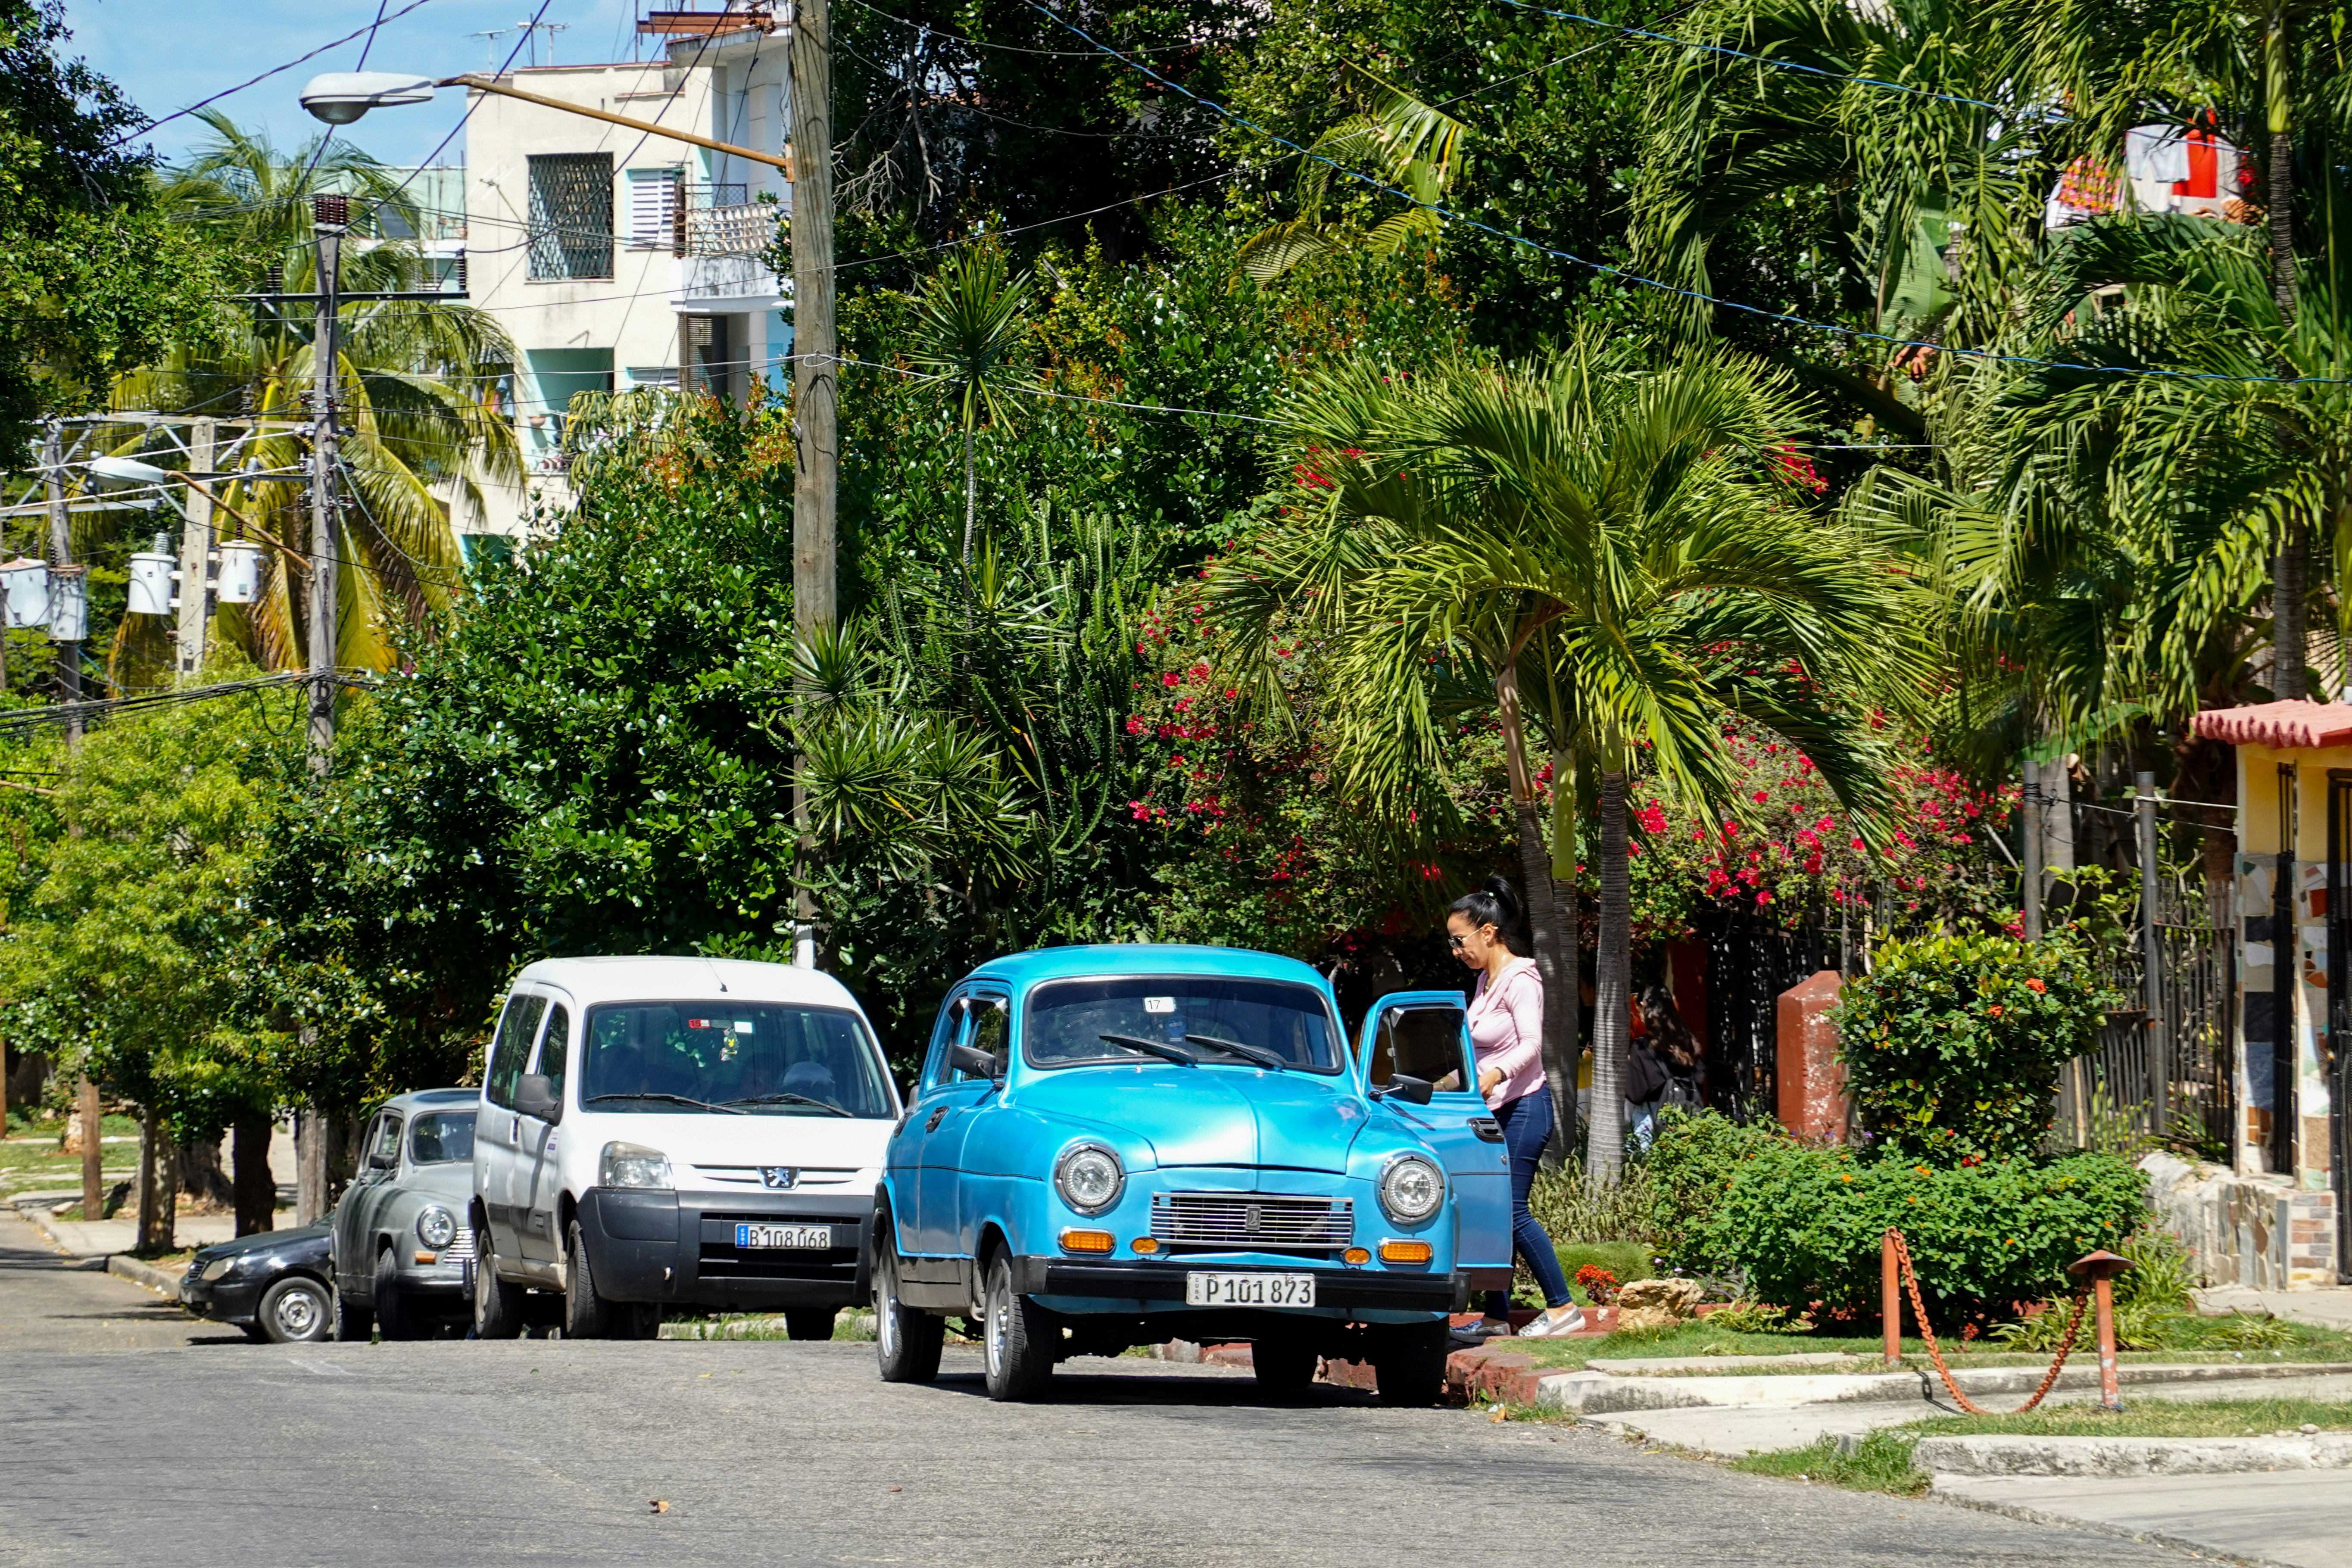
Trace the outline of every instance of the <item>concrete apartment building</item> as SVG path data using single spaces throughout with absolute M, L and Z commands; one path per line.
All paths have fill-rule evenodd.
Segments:
M 464 188 L 465 272 L 470 303 L 497 316 L 520 351 L 516 373 L 499 395 L 517 425 L 530 477 L 523 488 L 488 495 L 484 513 L 455 519 L 459 534 L 520 536 L 536 502 L 558 509 L 568 502 L 560 438 L 575 393 L 686 386 L 741 402 L 757 384 L 789 385 L 789 333 L 776 277 L 762 262 L 790 196 L 781 170 L 567 111 L 480 92 L 471 94 Z M 779 153 L 785 143 L 788 32 L 759 11 L 651 12 L 639 29 L 670 37 L 666 52 L 648 61 L 524 68 L 501 79 L 523 91 Z

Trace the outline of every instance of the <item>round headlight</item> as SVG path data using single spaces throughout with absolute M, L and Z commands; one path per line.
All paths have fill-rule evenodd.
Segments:
M 1078 1213 L 1094 1215 L 1114 1205 L 1124 1188 L 1124 1172 L 1115 1153 L 1099 1144 L 1079 1144 L 1066 1151 L 1056 1163 L 1054 1184 L 1065 1204 Z
M 436 1205 L 427 1206 L 419 1214 L 415 1225 L 415 1231 L 420 1241 L 426 1248 L 437 1251 L 447 1247 L 454 1238 L 457 1228 L 453 1215 L 445 1207 Z
M 1391 1219 L 1402 1224 L 1415 1224 L 1426 1220 L 1438 1212 L 1445 1194 L 1444 1174 L 1433 1162 L 1421 1156 L 1409 1154 L 1391 1160 L 1379 1177 L 1378 1194 L 1381 1207 Z

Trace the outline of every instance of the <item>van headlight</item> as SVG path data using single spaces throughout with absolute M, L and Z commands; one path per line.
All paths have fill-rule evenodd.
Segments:
M 1083 1215 L 1096 1215 L 1115 1205 L 1124 1188 L 1124 1171 L 1115 1152 L 1100 1144 L 1084 1143 L 1066 1149 L 1056 1162 L 1054 1177 L 1055 1188 L 1066 1205 Z
M 419 1214 L 415 1227 L 419 1240 L 425 1248 L 437 1251 L 446 1247 L 454 1238 L 457 1227 L 453 1214 L 446 1208 L 435 1204 L 426 1207 Z
M 659 1151 L 622 1142 L 612 1142 L 604 1146 L 600 1161 L 599 1185 L 611 1187 L 668 1190 L 672 1185 L 671 1167 L 666 1154 Z
M 1437 1213 L 1445 1196 L 1445 1176 L 1434 1163 L 1420 1155 L 1407 1154 L 1391 1160 L 1379 1177 L 1377 1192 L 1381 1205 L 1390 1218 L 1401 1224 L 1416 1224 L 1426 1220 Z

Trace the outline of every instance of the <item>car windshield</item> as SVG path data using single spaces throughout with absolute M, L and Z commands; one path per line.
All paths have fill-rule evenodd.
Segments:
M 1254 1067 L 1246 1053 L 1269 1053 L 1286 1068 L 1334 1074 L 1340 1067 L 1338 1028 L 1323 995 L 1313 986 L 1288 982 L 1194 976 L 1097 978 L 1054 982 L 1035 988 L 1027 1002 L 1024 1049 L 1030 1065 L 1044 1068 L 1155 1059 L 1144 1050 L 1109 1039 L 1106 1036 L 1150 1042 L 1211 1066 Z M 1240 1053 L 1220 1047 L 1220 1041 L 1244 1047 Z
M 724 999 L 598 1005 L 588 1013 L 580 1103 L 599 1112 L 665 1114 L 746 1114 L 888 1118 L 894 1114 L 878 1050 L 859 1016 L 847 1010 Z
M 470 1107 L 461 1111 L 421 1113 L 412 1119 L 409 1134 L 411 1159 L 415 1165 L 471 1160 L 476 1113 Z

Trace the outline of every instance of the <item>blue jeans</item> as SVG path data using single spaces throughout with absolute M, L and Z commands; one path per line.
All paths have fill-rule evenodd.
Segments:
M 1549 1235 L 1529 1212 L 1528 1198 L 1541 1154 L 1554 1129 L 1553 1100 L 1549 1084 L 1494 1110 L 1493 1114 L 1503 1129 L 1509 1176 L 1515 1254 L 1535 1275 L 1549 1308 L 1556 1308 L 1571 1301 L 1570 1291 Z M 1491 1318 L 1506 1317 L 1510 1307 L 1508 1291 L 1489 1291 L 1486 1312 Z

